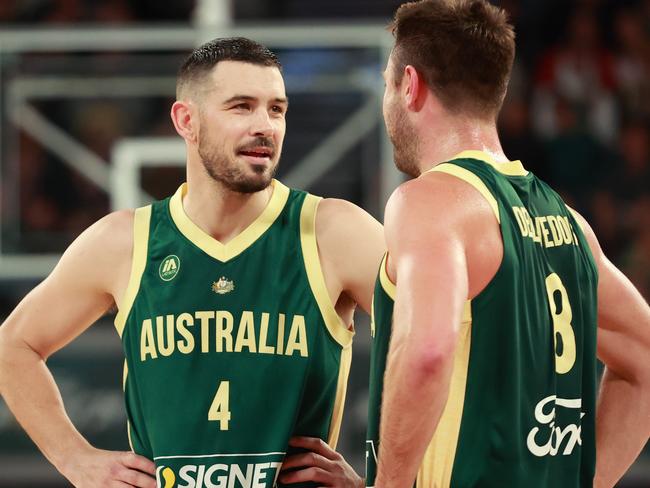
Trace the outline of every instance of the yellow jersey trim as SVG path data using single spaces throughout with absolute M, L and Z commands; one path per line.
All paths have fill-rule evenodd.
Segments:
M 126 290 L 114 322 L 117 332 L 120 338 L 122 337 L 128 316 L 132 307 L 139 289 L 142 275 L 146 267 L 149 232 L 151 213 L 151 205 L 135 209 L 133 229 L 133 247 L 131 271 Z
M 466 301 L 464 306 L 458 340 L 454 358 L 454 362 L 448 398 L 438 425 L 424 456 L 417 478 L 416 488 L 446 488 L 450 486 L 463 412 L 471 346 L 471 332 L 472 326 L 471 301 Z
M 126 385 L 128 374 L 128 368 L 126 359 L 124 360 L 123 373 L 123 392 L 125 392 Z M 127 419 L 127 432 L 128 442 L 132 452 L 134 450 L 131 433 L 131 426 L 129 421 Z
M 451 161 L 455 159 L 474 159 L 482 161 L 488 164 L 504 175 L 513 176 L 526 176 L 528 172 L 519 160 L 506 162 L 496 162 L 488 153 L 477 150 L 468 150 L 460 153 L 453 157 Z
M 383 258 L 381 264 L 379 273 L 380 283 L 383 289 L 390 298 L 395 302 L 396 296 L 396 285 L 393 283 L 388 275 L 387 269 L 388 253 L 386 253 Z
M 183 208 L 183 199 L 188 190 L 187 183 L 182 184 L 171 199 L 169 207 L 172 218 L 176 226 L 184 236 L 210 256 L 222 262 L 226 262 L 239 255 L 249 247 L 267 231 L 276 220 L 282 211 L 288 199 L 290 191 L 288 187 L 276 180 L 272 180 L 273 192 L 267 205 L 263 211 L 250 225 L 234 238 L 225 244 L 220 242 L 205 232 L 188 217 Z
M 583 232 L 583 234 L 585 230 L 582 223 L 578 217 L 578 215 L 576 211 L 567 205 L 565 205 L 566 208 L 571 214 L 578 225 L 578 226 Z
M 319 257 L 315 224 L 317 208 L 321 198 L 307 194 L 301 210 L 300 221 L 301 246 L 308 279 L 312 292 L 318 304 L 322 317 L 331 336 L 344 348 L 350 347 L 354 333 L 344 323 L 336 311 L 328 292 L 323 274 Z
M 375 336 L 376 327 L 375 324 L 376 324 L 375 317 L 375 309 L 374 305 L 375 299 L 375 295 L 373 292 L 373 295 L 371 299 L 371 304 L 370 323 L 370 327 L 371 337 L 374 338 Z
M 485 184 L 477 175 L 466 169 L 456 165 L 448 163 L 443 163 L 428 171 L 431 172 L 440 172 L 452 175 L 468 183 L 481 193 L 491 206 L 498 222 L 500 223 L 500 215 L 497 201 Z
M 352 348 L 344 348 L 341 352 L 339 370 L 339 374 L 337 384 L 337 391 L 329 430 L 328 443 L 332 449 L 336 449 L 339 437 L 342 420 L 349 374 L 352 356 Z

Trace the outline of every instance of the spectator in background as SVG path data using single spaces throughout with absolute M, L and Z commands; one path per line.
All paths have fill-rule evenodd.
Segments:
M 2 1 L 4 2 L 0 2 L 0 22 L 7 23 L 16 19 L 17 15 L 17 6 L 12 2 Z
M 580 122 L 586 126 L 590 132 L 600 140 L 610 142 L 615 140 L 617 129 L 617 109 L 614 94 L 616 86 L 614 71 L 614 58 L 610 51 L 601 46 L 598 26 L 594 12 L 585 9 L 575 12 L 569 22 L 566 44 L 549 50 L 542 57 L 538 65 L 535 83 L 534 106 L 534 125 L 541 135 L 551 138 L 561 130 L 554 103 L 558 97 L 562 97 L 577 110 Z
M 630 238 L 626 240 L 627 244 L 626 252 L 621 257 L 625 271 L 629 273 L 631 278 L 637 285 L 646 298 L 650 297 L 650 196 L 647 191 L 650 187 L 650 129 L 646 121 L 634 121 L 625 126 L 621 134 L 621 170 L 618 174 L 619 179 L 615 188 L 618 198 L 622 203 L 622 215 L 626 216 L 625 225 L 629 230 Z
M 611 169 L 614 185 L 613 189 L 618 199 L 627 204 L 633 203 L 647 193 L 650 188 L 650 136 L 648 124 L 640 120 L 635 120 L 626 124 L 621 131 L 619 146 L 620 154 L 618 167 Z
M 128 0 L 113 0 L 109 1 L 105 1 L 95 5 L 91 14 L 94 20 L 94 21 L 109 24 L 118 24 L 132 22 L 135 20 L 133 11 Z
M 637 201 L 631 210 L 630 214 L 630 218 L 636 226 L 637 232 L 633 239 L 629 239 L 629 248 L 622 258 L 623 268 L 624 272 L 629 274 L 630 279 L 632 280 L 646 299 L 650 296 L 650 196 L 645 195 Z
M 620 97 L 621 107 L 626 115 L 643 115 L 650 116 L 650 40 L 644 30 L 643 17 L 639 16 L 638 12 L 633 10 L 623 10 L 616 15 L 615 26 L 617 49 L 615 64 L 615 73 Z
M 622 224 L 622 216 L 620 206 L 618 201 L 610 190 L 606 188 L 600 188 L 594 190 L 587 204 L 583 206 L 589 216 L 591 224 L 595 232 L 598 232 L 599 240 L 602 248 L 611 258 L 614 262 L 619 262 L 624 252 L 630 236 L 630 230 Z
M 48 191 L 47 176 L 53 176 L 51 172 L 52 164 L 42 147 L 26 134 L 22 133 L 19 139 L 19 155 L 21 162 L 19 167 L 21 187 L 16 200 L 20 207 L 21 228 L 25 231 L 41 234 L 54 231 L 61 227 L 63 219 L 59 202 L 56 195 Z
M 586 197 L 590 195 L 594 187 L 598 187 L 606 171 L 612 171 L 611 152 L 580 124 L 579 111 L 567 100 L 558 96 L 553 101 L 554 117 L 557 126 L 555 137 L 548 140 L 546 146 L 548 161 L 548 174 L 549 182 L 553 184 L 567 202 L 580 208 L 584 208 Z
M 54 23 L 58 24 L 63 23 L 79 21 L 83 21 L 85 16 L 85 10 L 81 1 L 82 0 L 56 0 L 54 1 L 46 2 L 45 9 L 46 14 L 43 20 L 48 23 Z
M 530 119 L 529 106 L 523 98 L 517 97 L 508 97 L 500 113 L 499 124 L 499 130 L 500 138 L 505 154 L 514 159 L 521 159 L 528 169 L 537 176 L 546 179 L 547 165 L 545 148 L 530 126 Z

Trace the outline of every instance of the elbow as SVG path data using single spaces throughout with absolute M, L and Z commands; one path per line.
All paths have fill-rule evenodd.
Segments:
M 410 357 L 412 377 L 418 382 L 427 382 L 435 378 L 443 376 L 452 367 L 455 350 L 455 340 L 450 339 L 448 340 L 442 340 L 438 339 L 435 343 L 430 343 L 426 342 L 417 346 L 409 355 Z
M 45 357 L 29 345 L 23 338 L 16 334 L 9 328 L 4 325 L 0 327 L 0 394 L 2 389 L 2 385 L 6 384 L 7 379 L 16 374 L 16 371 L 21 369 L 31 362 L 44 361 Z

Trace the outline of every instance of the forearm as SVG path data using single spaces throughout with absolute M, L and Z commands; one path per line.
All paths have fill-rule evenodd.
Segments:
M 61 396 L 57 386 L 43 359 L 27 346 L 19 346 L 0 341 L 0 393 L 20 424 L 50 462 L 60 471 L 65 474 L 65 466 L 72 458 L 90 447 L 88 443 L 76 429 L 65 412 Z
M 629 381 L 607 369 L 604 374 L 599 397 L 596 422 L 597 454 L 596 474 L 594 486 L 598 488 L 609 488 L 615 485 L 639 454 L 648 439 L 650 432 L 650 390 L 641 383 Z
M 426 449 L 433 435 L 446 403 L 449 387 L 449 380 L 453 363 L 450 357 L 439 357 L 428 363 L 421 361 L 417 348 L 406 346 L 395 350 L 393 357 L 389 357 L 389 364 L 384 382 L 384 396 L 382 404 L 378 471 L 375 486 L 379 488 L 408 488 L 412 487 Z

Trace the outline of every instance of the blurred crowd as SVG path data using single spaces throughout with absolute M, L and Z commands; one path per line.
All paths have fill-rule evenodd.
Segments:
M 510 89 L 501 115 L 500 130 L 506 155 L 518 160 L 558 190 L 564 198 L 591 222 L 607 255 L 625 271 L 646 297 L 650 299 L 650 0 L 505 0 L 496 2 L 508 10 L 517 29 L 518 51 Z M 41 149 L 24 134 L 20 143 L 20 220 L 24 229 L 47 236 L 34 246 L 40 248 L 52 240 L 48 231 L 61 227 L 72 235 L 108 211 L 107 197 L 53 158 L 43 156 Z M 84 22 L 118 25 L 147 22 L 191 22 L 195 1 L 162 2 L 155 0 L 4 0 L 0 2 L 0 24 L 18 27 L 23 24 L 72 25 Z M 166 113 L 169 100 L 157 100 L 157 106 L 95 101 L 73 111 L 61 110 L 85 145 L 107 161 L 112 143 L 124 134 L 172 135 Z M 294 20 L 324 20 L 359 21 L 365 18 L 387 22 L 399 1 L 287 0 L 239 0 L 231 3 L 235 21 Z M 48 112 L 58 112 L 53 104 Z
M 548 9 L 526 10 L 526 2 L 507 1 L 502 3 L 511 13 L 518 29 L 519 50 L 509 94 L 501 114 L 500 129 L 505 151 L 512 158 L 522 159 L 528 167 L 558 190 L 568 203 L 585 215 L 593 227 L 607 255 L 624 270 L 646 297 L 650 299 L 650 2 L 602 1 L 593 0 L 574 3 L 570 9 L 560 9 L 550 1 Z

